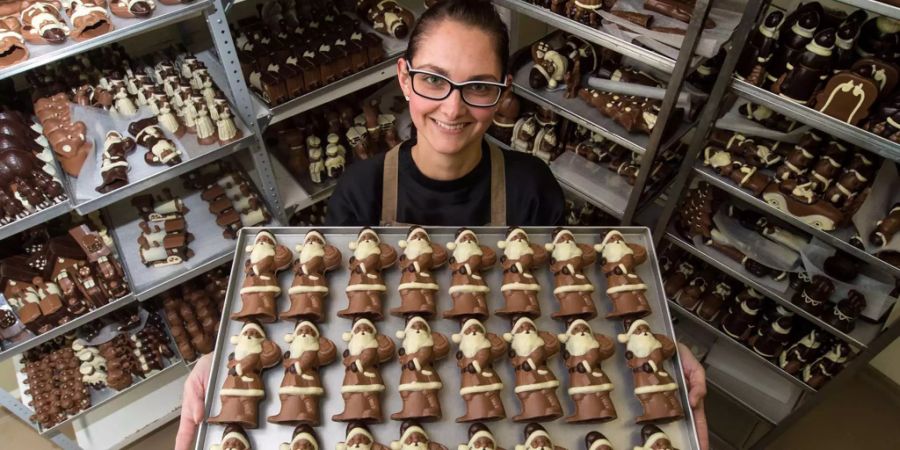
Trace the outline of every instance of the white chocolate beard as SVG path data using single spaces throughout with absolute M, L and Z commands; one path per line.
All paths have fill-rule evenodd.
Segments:
M 411 331 L 406 333 L 406 336 L 403 341 L 403 347 L 408 354 L 412 353 L 416 353 L 419 349 L 433 346 L 433 340 L 431 334 L 423 331 L 421 332 Z
M 311 335 L 307 335 L 306 337 L 296 336 L 291 343 L 290 348 L 290 358 L 299 358 L 304 353 L 308 351 L 318 352 L 319 348 L 319 342 L 317 338 Z
M 275 246 L 270 244 L 260 243 L 254 245 L 250 255 L 250 260 L 251 264 L 255 264 L 259 262 L 267 257 L 274 257 L 276 252 L 275 251 Z
M 369 240 L 365 240 L 358 243 L 357 247 L 354 252 L 354 256 L 357 260 L 361 261 L 365 259 L 369 256 L 375 254 L 380 254 L 381 253 L 379 245 L 374 241 Z
M 629 339 L 626 348 L 639 358 L 645 358 L 654 350 L 661 348 L 661 344 L 651 333 L 640 333 L 642 334 L 634 333 Z
M 410 444 L 405 443 L 402 445 L 402 449 L 405 450 L 424 450 L 427 448 L 427 444 L 424 442 L 418 442 Z
M 580 333 L 571 335 L 565 344 L 566 351 L 573 356 L 582 356 L 588 352 L 599 347 L 599 343 L 592 334 L 581 335 Z
M 304 264 L 317 257 L 323 257 L 325 253 L 324 249 L 324 245 L 318 243 L 314 243 L 310 242 L 303 245 L 300 252 L 299 259 L 300 263 Z
M 603 247 L 602 254 L 605 260 L 613 262 L 621 260 L 625 256 L 633 254 L 633 250 L 624 242 L 610 242 Z
M 583 253 L 574 241 L 568 241 L 554 245 L 552 255 L 555 260 L 560 261 L 565 261 L 574 258 L 581 257 Z
M 407 245 L 403 252 L 408 259 L 413 260 L 424 254 L 431 254 L 433 251 L 430 242 L 424 239 L 415 239 L 407 241 Z
M 481 350 L 486 349 L 491 347 L 491 344 L 484 334 L 478 333 L 479 334 L 472 335 L 464 334 L 461 339 L 459 346 L 460 350 L 466 358 L 472 358 Z
M 533 250 L 527 241 L 519 240 L 508 241 L 504 253 L 507 258 L 512 260 L 516 260 L 520 258 L 525 255 L 529 255 L 533 254 Z
M 482 256 L 483 253 L 479 244 L 473 241 L 465 241 L 457 244 L 457 247 L 454 249 L 453 254 L 454 259 L 459 263 L 463 263 L 473 256 Z
M 264 340 L 263 338 L 254 338 L 242 335 L 239 338 L 238 342 L 235 346 L 235 360 L 241 360 L 250 355 L 254 354 L 258 354 L 262 352 L 262 344 Z
M 356 356 L 360 355 L 365 350 L 379 347 L 378 346 L 377 340 L 374 334 L 362 333 L 353 334 L 353 336 L 347 345 L 351 355 Z
M 531 333 L 521 333 L 515 334 L 512 340 L 511 345 L 512 348 L 518 356 L 528 356 L 537 349 L 543 346 L 544 342 L 536 331 Z

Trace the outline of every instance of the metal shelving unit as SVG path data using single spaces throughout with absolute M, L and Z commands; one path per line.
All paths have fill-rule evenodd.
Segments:
M 726 192 L 733 197 L 762 211 L 796 227 L 810 234 L 872 266 L 895 277 L 900 277 L 900 268 L 896 267 L 872 254 L 856 247 L 848 242 L 853 233 L 849 226 L 832 232 L 823 231 L 809 225 L 794 216 L 771 205 L 738 186 L 731 180 L 718 175 L 708 168 L 698 165 L 694 169 L 695 176 Z
M 31 214 L 23 218 L 9 223 L 0 227 L 0 240 L 4 239 L 28 229 L 34 226 L 48 221 L 65 214 L 72 210 L 69 200 L 63 200 L 56 204 Z
M 876 13 L 877 14 L 889 17 L 896 19 L 900 19 L 900 7 L 890 5 L 884 2 L 876 0 L 835 0 L 841 3 Z

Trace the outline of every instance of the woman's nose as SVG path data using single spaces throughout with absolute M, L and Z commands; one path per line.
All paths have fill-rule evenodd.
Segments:
M 461 116 L 465 113 L 466 106 L 462 98 L 462 92 L 458 89 L 454 89 L 447 98 L 443 100 L 440 108 L 446 118 L 451 119 L 455 119 Z

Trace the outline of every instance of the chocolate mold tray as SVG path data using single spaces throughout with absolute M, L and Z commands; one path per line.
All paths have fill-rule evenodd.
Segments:
M 561 383 L 556 392 L 563 409 L 563 418 L 542 423 L 557 446 L 572 450 L 584 450 L 584 436 L 592 430 L 606 435 L 616 449 L 629 449 L 643 444 L 640 440 L 641 426 L 633 422 L 643 409 L 634 394 L 632 376 L 624 358 L 625 347 L 616 341 L 617 335 L 624 332 L 622 321 L 604 318 L 612 308 L 606 293 L 606 280 L 596 262 L 584 271 L 595 287 L 594 299 L 599 315 L 589 321 L 594 332 L 604 334 L 615 342 L 615 354 L 601 364 L 614 386 L 610 396 L 619 418 L 605 423 L 571 424 L 564 420 L 575 408 L 566 391 L 569 385 L 569 375 L 560 353 L 548 359 L 548 366 Z M 332 449 L 345 439 L 346 423 L 332 421 L 330 416 L 342 412 L 344 405 L 340 392 L 344 371 L 340 354 L 348 347 L 340 335 L 351 330 L 352 320 L 337 317 L 337 311 L 347 306 L 345 291 L 349 275 L 347 263 L 352 253 L 347 244 L 356 240 L 360 227 L 320 227 L 315 229 L 325 235 L 328 243 L 338 248 L 342 255 L 341 267 L 327 274 L 330 293 L 323 302 L 323 321 L 318 324 L 320 334 L 335 343 L 338 355 L 336 361 L 319 370 L 325 393 L 320 402 L 321 425 L 315 428 L 321 449 Z M 228 318 L 242 307 L 239 291 L 244 279 L 244 265 L 259 228 L 243 228 L 239 236 L 205 401 L 205 418 L 217 415 L 221 409 L 220 391 L 226 375 L 228 356 L 234 350 L 228 338 L 239 333 L 243 323 Z M 591 245 L 600 243 L 605 233 L 613 229 L 620 231 L 628 242 L 645 246 L 648 259 L 634 270 L 649 287 L 645 293 L 653 312 L 645 318 L 655 333 L 664 334 L 675 342 L 675 334 L 662 286 L 661 275 L 649 230 L 644 227 L 571 227 L 577 242 Z M 468 423 L 456 423 L 455 418 L 465 414 L 465 405 L 459 394 L 460 374 L 454 357 L 458 345 L 451 343 L 448 357 L 434 363 L 444 384 L 439 394 L 444 417 L 440 420 L 422 424 L 432 440 L 452 448 L 467 441 Z M 253 449 L 272 449 L 291 440 L 294 426 L 266 422 L 266 418 L 280 412 L 278 391 L 284 372 L 282 366 L 278 365 L 263 372 L 266 396 L 259 404 L 259 428 L 246 430 Z M 519 402 L 514 393 L 514 370 L 508 358 L 503 357 L 493 365 L 505 385 L 501 394 L 508 418 L 485 423 L 494 434 L 497 446 L 509 449 L 524 442 L 523 431 L 527 423 L 514 423 L 511 418 L 519 412 Z M 484 322 L 488 332 L 501 336 L 510 330 L 510 321 L 493 313 L 504 304 L 500 289 L 502 278 L 497 242 L 505 239 L 506 227 L 471 227 L 477 234 L 480 242 L 497 252 L 498 264 L 483 273 L 490 290 L 487 300 L 490 318 Z M 377 442 L 386 445 L 399 438 L 401 422 L 388 419 L 391 414 L 400 410 L 402 403 L 397 387 L 401 369 L 395 353 L 392 360 L 380 368 L 386 388 L 382 396 L 383 422 L 368 425 Z M 678 449 L 699 449 L 694 420 L 689 407 L 686 385 L 678 355 L 665 363 L 665 370 L 672 375 L 679 387 L 679 396 L 686 415 L 683 419 L 659 425 Z M 549 317 L 560 305 L 553 295 L 553 277 L 546 265 L 533 270 L 541 286 L 539 297 L 542 313 L 535 321 L 539 329 L 555 334 L 565 332 L 565 322 Z M 405 319 L 388 314 L 388 310 L 399 305 L 398 287 L 400 272 L 396 265 L 384 270 L 383 275 L 387 289 L 383 304 L 384 320 L 375 322 L 378 331 L 400 345 L 394 334 L 405 327 Z M 436 295 L 437 314 L 429 322 L 432 329 L 448 338 L 459 331 L 459 321 L 441 318 L 441 313 L 451 308 L 449 268 L 445 265 L 432 271 L 440 288 Z M 310 228 L 265 228 L 297 258 L 297 248 Z M 224 426 L 203 421 L 200 428 L 195 449 L 206 450 L 221 442 Z M 276 343 L 284 354 L 288 347 L 283 338 L 295 328 L 295 320 L 280 320 L 263 326 L 269 339 Z M 400 254 L 399 241 L 407 238 L 407 227 L 376 227 L 382 242 L 391 245 Z M 433 243 L 443 246 L 454 240 L 457 227 L 425 227 Z M 278 275 L 282 294 L 276 300 L 278 312 L 286 310 L 290 304 L 286 294 L 295 276 L 289 268 Z M 542 245 L 552 241 L 552 227 L 524 227 L 531 243 Z

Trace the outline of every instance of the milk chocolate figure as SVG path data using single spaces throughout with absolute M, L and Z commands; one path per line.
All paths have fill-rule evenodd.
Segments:
M 869 239 L 870 243 L 882 248 L 886 246 L 900 229 L 900 203 L 896 203 L 891 209 L 885 218 L 876 222 L 876 228 L 872 232 Z
M 320 335 L 319 331 L 313 323 L 306 321 L 299 321 L 293 332 L 284 336 L 285 341 L 290 345 L 289 349 L 283 356 L 282 364 L 285 370 L 279 393 L 281 408 L 279 413 L 268 418 L 269 423 L 304 424 L 317 427 L 320 422 L 319 406 L 320 398 L 324 393 L 319 373 L 321 367 L 332 363 L 336 357 L 336 348 L 333 342 Z
M 633 370 L 634 392 L 643 407 L 643 414 L 636 419 L 637 423 L 670 421 L 683 417 L 683 410 L 678 395 L 678 385 L 663 367 L 664 362 L 677 354 L 674 342 L 664 335 L 652 333 L 649 325 L 646 321 L 638 319 L 628 324 L 627 332 L 618 336 L 618 341 L 626 346 L 625 356 L 627 366 Z
M 335 246 L 328 244 L 324 236 L 316 230 L 310 230 L 306 235 L 302 244 L 297 246 L 298 258 L 293 262 L 294 279 L 288 292 L 290 299 L 290 308 L 280 314 L 280 318 L 302 318 L 316 322 L 323 320 L 323 301 L 328 295 L 329 291 L 328 284 L 325 274 L 340 267 L 342 259 L 341 253 Z
M 99 192 L 106 193 L 128 184 L 129 180 L 127 174 L 130 169 L 126 156 L 135 150 L 135 140 L 124 136 L 114 130 L 107 133 L 102 157 L 102 161 L 100 169 L 102 184 L 95 189 Z
M 505 306 L 495 312 L 499 315 L 504 316 L 523 315 L 534 317 L 540 316 L 540 304 L 537 295 L 541 288 L 531 271 L 544 264 L 547 260 L 548 254 L 544 247 L 529 242 L 527 234 L 520 228 L 511 228 L 505 240 L 498 242 L 497 247 L 505 251 L 500 260 L 503 267 L 503 283 L 500 288 L 505 300 Z
M 817 12 L 807 10 L 795 16 L 793 21 L 790 17 L 781 24 L 779 36 L 779 44 L 775 53 L 766 66 L 767 73 L 766 78 L 768 82 L 776 82 L 781 75 L 787 71 L 787 64 L 795 60 L 796 55 L 802 52 L 807 44 L 812 40 L 814 34 L 820 23 L 820 18 Z
M 453 342 L 458 344 L 459 349 L 456 354 L 457 364 L 461 373 L 460 381 L 461 387 L 459 392 L 466 404 L 466 414 L 456 419 L 457 422 L 487 421 L 505 418 L 505 411 L 500 394 L 503 388 L 503 384 L 492 364 L 507 352 L 507 344 L 496 334 L 486 332 L 484 325 L 478 319 L 468 319 L 460 326 L 460 333 L 451 336 Z
M 658 427 L 654 425 L 645 425 L 641 431 L 641 439 L 644 445 L 635 447 L 634 450 L 678 450 L 672 443 L 669 437 Z
M 278 450 L 317 450 L 319 447 L 318 439 L 315 431 L 313 427 L 307 424 L 302 424 L 297 426 L 293 432 L 291 442 L 283 443 L 278 447 Z
M 400 306 L 389 311 L 393 315 L 402 315 L 415 314 L 429 318 L 435 315 L 435 293 L 440 288 L 432 274 L 432 270 L 446 263 L 448 258 L 446 250 L 441 246 L 431 242 L 428 234 L 423 227 L 414 226 L 409 229 L 407 239 L 399 241 L 398 245 L 403 251 L 400 257 L 401 280 L 398 289 L 400 293 Z
M 590 431 L 585 437 L 585 450 L 614 450 L 612 445 L 610 441 L 602 433 L 595 431 Z
M 831 307 L 826 312 L 823 318 L 826 322 L 838 329 L 846 333 L 850 332 L 854 329 L 856 320 L 866 306 L 866 300 L 864 295 L 855 290 L 850 290 L 846 298 L 840 300 L 837 304 L 829 305 Z
M 576 317 L 588 319 L 595 317 L 597 313 L 592 296 L 594 286 L 584 273 L 584 269 L 594 263 L 596 256 L 593 246 L 577 243 L 572 232 L 566 229 L 556 229 L 553 243 L 546 244 L 547 250 L 551 252 L 550 269 L 554 276 L 555 287 L 553 292 L 560 304 L 559 309 L 550 316 L 554 318 L 571 318 Z
M 366 227 L 359 232 L 357 240 L 350 242 L 350 249 L 354 251 L 353 255 L 350 259 L 348 268 L 351 273 L 346 291 L 348 299 L 348 307 L 337 312 L 338 316 L 346 318 L 361 317 L 368 317 L 374 320 L 382 320 L 382 300 L 386 289 L 381 272 L 395 263 L 397 259 L 396 251 L 390 246 L 381 242 L 377 233 L 370 228 Z
M 254 239 L 254 244 L 245 250 L 250 253 L 248 259 L 245 263 L 245 276 L 240 293 L 242 302 L 240 311 L 230 315 L 232 320 L 245 320 L 254 319 L 266 323 L 274 322 L 276 318 L 276 299 L 281 294 L 277 273 L 289 267 L 292 256 L 290 249 L 277 243 L 276 237 L 271 233 L 262 229 Z
M 446 245 L 451 254 L 449 265 L 452 275 L 449 291 L 453 304 L 451 309 L 443 312 L 443 318 L 472 317 L 482 320 L 488 319 L 489 313 L 486 302 L 487 294 L 490 290 L 483 278 L 482 271 L 492 267 L 496 262 L 496 253 L 488 246 L 480 245 L 477 235 L 471 230 L 467 228 L 460 228 L 456 233 L 455 241 Z
M 850 348 L 845 342 L 837 341 L 832 346 L 830 350 L 822 356 L 806 366 L 801 373 L 802 380 L 808 385 L 814 389 L 820 389 L 832 378 L 838 374 L 850 357 Z
M 826 29 L 818 32 L 813 39 L 805 47 L 804 51 L 798 54 L 793 60 L 789 61 L 790 67 L 772 87 L 772 91 L 795 102 L 803 104 L 807 103 L 825 80 L 831 75 L 832 67 L 832 51 L 835 41 L 835 29 Z
M 487 426 L 481 423 L 473 423 L 468 430 L 468 442 L 458 445 L 457 450 L 505 450 L 497 445 L 495 438 Z
M 398 387 L 403 404 L 402 410 L 391 415 L 392 420 L 419 419 L 440 419 L 442 415 L 439 394 L 442 387 L 442 381 L 434 366 L 434 362 L 447 356 L 449 352 L 449 343 L 444 335 L 432 331 L 426 320 L 420 316 L 410 316 L 404 329 L 396 333 L 397 338 L 402 340 L 398 353 L 401 366 L 400 383 Z
M 753 351 L 767 359 L 771 359 L 780 355 L 784 346 L 789 338 L 793 322 L 793 317 L 780 317 L 773 321 L 766 327 L 757 327 L 757 331 L 755 335 L 750 338 L 748 343 Z
M 615 351 L 614 343 L 611 339 L 601 334 L 593 332 L 588 322 L 582 319 L 575 319 L 568 326 L 565 333 L 558 335 L 558 339 L 563 345 L 562 355 L 569 373 L 569 387 L 567 391 L 572 398 L 575 408 L 574 413 L 565 420 L 570 423 L 600 422 L 615 419 L 617 415 L 616 410 L 610 398 L 610 393 L 614 388 L 607 375 L 602 371 L 601 362 L 611 357 Z
M 605 275 L 609 275 L 617 270 L 623 273 L 633 273 L 636 266 L 642 264 L 647 258 L 647 253 L 645 248 L 641 245 L 627 242 L 622 234 L 616 230 L 612 230 L 605 235 L 601 243 L 594 246 L 595 250 L 601 255 L 602 270 Z
M 638 318 L 643 317 L 651 313 L 651 309 L 648 301 L 644 293 L 647 289 L 647 285 L 643 281 L 637 274 L 627 272 L 624 265 L 620 265 L 619 269 L 615 272 L 607 276 L 607 296 L 609 297 L 613 307 L 612 311 L 606 315 L 606 319 L 619 318 Z
M 360 423 L 350 423 L 347 428 L 345 441 L 338 443 L 334 449 L 339 450 L 389 450 L 389 447 L 383 445 L 376 442 L 372 434 L 364 424 Z
M 724 282 L 719 282 L 700 297 L 700 303 L 696 310 L 697 315 L 702 319 L 708 322 L 714 323 L 720 316 L 723 306 L 732 293 L 732 289 L 730 285 Z M 762 295 L 757 293 L 751 287 L 746 290 L 746 295 L 758 296 L 761 300 Z
M 520 102 L 517 96 L 510 89 L 506 89 L 501 95 L 490 131 L 490 134 L 502 142 L 510 144 L 513 136 L 513 129 L 520 115 Z
M 551 421 L 562 416 L 562 410 L 555 391 L 560 384 L 548 366 L 548 359 L 559 351 L 559 341 L 551 333 L 538 330 L 534 322 L 529 317 L 521 317 L 513 323 L 511 333 L 505 333 L 503 337 L 510 345 L 509 357 L 515 371 L 515 393 L 520 403 L 520 414 L 513 417 L 513 421 Z
M 824 345 L 821 335 L 822 332 L 814 328 L 811 332 L 786 349 L 779 355 L 778 364 L 786 373 L 795 376 L 800 373 L 807 364 L 818 356 Z
M 792 303 L 796 304 L 811 314 L 818 316 L 822 314 L 825 310 L 826 305 L 835 288 L 831 280 L 825 276 L 819 275 L 815 275 L 809 283 L 797 292 L 792 299 Z
M 739 59 L 735 71 L 737 76 L 756 86 L 760 86 L 765 80 L 765 67 L 777 48 L 778 34 L 778 29 L 784 18 L 784 12 L 775 10 L 768 14 L 764 20 L 748 39 Z
M 345 370 L 341 391 L 344 402 L 344 411 L 331 418 L 336 421 L 382 422 L 381 394 L 385 389 L 379 366 L 391 360 L 395 351 L 395 346 L 392 340 L 386 336 L 378 333 L 373 323 L 365 318 L 356 318 L 351 331 L 342 335 L 343 340 L 348 343 L 348 347 L 343 353 L 343 362 Z
M 529 423 L 525 428 L 523 433 L 525 438 L 524 444 L 514 446 L 515 450 L 567 450 L 563 447 L 554 445 L 551 438 L 545 429 L 539 423 Z
M 210 450 L 252 450 L 252 446 L 246 433 L 240 425 L 234 424 L 227 424 L 223 432 L 222 439 L 220 444 L 213 444 L 210 448 Z
M 391 450 L 447 450 L 447 447 L 436 442 L 431 441 L 429 436 L 422 426 L 415 422 L 407 421 L 401 425 L 400 432 L 400 437 L 397 441 L 392 441 L 390 445 Z
M 564 81 L 565 74 L 568 70 L 569 62 L 568 58 L 564 55 L 565 50 L 561 48 L 555 48 L 543 41 L 534 44 L 531 49 L 532 60 L 534 64 L 529 74 L 529 85 L 535 89 L 557 89 Z
M 231 424 L 239 424 L 246 428 L 257 429 L 259 403 L 265 396 L 265 386 L 262 379 L 262 371 L 278 364 L 281 360 L 280 348 L 272 341 L 267 339 L 265 331 L 261 325 L 255 322 L 247 322 L 243 326 L 239 335 L 231 337 L 231 342 L 235 347 L 235 351 L 228 358 L 228 373 L 220 393 L 222 407 L 218 415 L 208 419 L 208 423 Z

